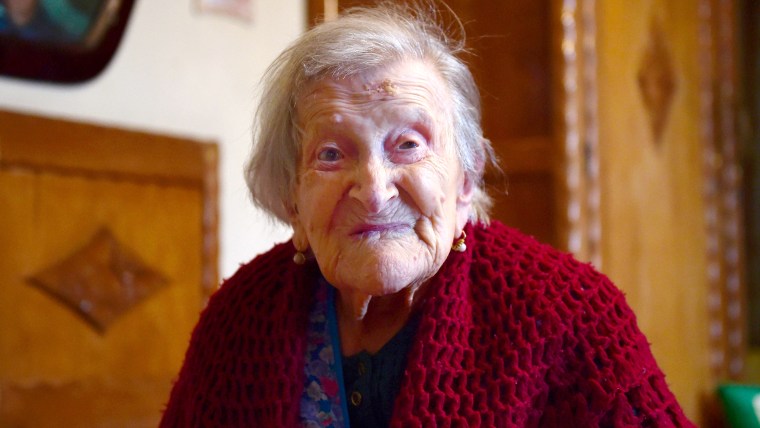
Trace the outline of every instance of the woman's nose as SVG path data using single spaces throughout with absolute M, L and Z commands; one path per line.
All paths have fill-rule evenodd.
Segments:
M 362 165 L 358 166 L 355 176 L 355 180 L 349 192 L 349 196 L 356 199 L 363 204 L 366 210 L 370 213 L 377 213 L 381 211 L 390 200 L 399 195 L 394 180 L 392 170 L 380 160 L 373 160 Z

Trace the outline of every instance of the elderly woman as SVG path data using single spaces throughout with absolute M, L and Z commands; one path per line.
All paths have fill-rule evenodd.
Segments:
M 483 187 L 483 169 L 493 158 L 490 144 L 481 134 L 478 90 L 466 65 L 456 56 L 463 44 L 449 40 L 428 12 L 386 5 L 368 9 L 355 9 L 302 35 L 269 69 L 256 120 L 255 144 L 246 177 L 255 203 L 294 229 L 292 241 L 279 245 L 240 268 L 211 299 L 196 328 L 161 424 L 166 427 L 254 426 L 258 427 L 513 426 L 691 426 L 674 399 L 622 294 L 603 275 L 563 254 L 488 218 L 489 198 Z

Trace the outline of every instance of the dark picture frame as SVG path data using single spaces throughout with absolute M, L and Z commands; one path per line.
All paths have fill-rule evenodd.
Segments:
M 13 0 L 0 0 L 0 71 L 0 75 L 23 79 L 69 84 L 79 83 L 92 79 L 104 70 L 117 50 L 127 25 L 135 0 L 84 0 L 79 2 L 88 5 L 87 13 L 81 14 L 78 32 L 63 28 L 50 29 L 51 24 L 59 27 L 61 22 L 67 23 L 63 17 L 54 15 L 60 11 L 46 9 L 44 0 L 37 0 L 38 12 L 43 15 L 43 19 L 38 20 L 36 27 L 24 28 L 20 26 L 14 26 L 10 19 L 9 8 Z M 57 4 L 73 4 L 71 0 Z

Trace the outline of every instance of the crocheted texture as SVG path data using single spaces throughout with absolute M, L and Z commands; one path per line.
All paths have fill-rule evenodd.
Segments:
M 593 268 L 494 221 L 490 226 L 467 226 L 467 251 L 452 254 L 431 282 L 415 340 L 409 353 L 403 383 L 394 408 L 392 427 L 453 426 L 581 427 L 602 426 L 691 426 L 669 389 L 621 292 Z M 318 272 L 313 261 L 299 267 L 292 264 L 293 245 L 283 243 L 241 268 L 212 298 L 192 336 L 186 358 L 163 418 L 161 427 L 297 426 L 303 383 L 303 363 L 307 317 Z

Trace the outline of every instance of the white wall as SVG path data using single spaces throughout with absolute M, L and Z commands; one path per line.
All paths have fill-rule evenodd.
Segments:
M 255 105 L 255 88 L 263 71 L 279 52 L 304 29 L 305 0 L 253 0 L 254 18 L 253 23 L 244 23 L 223 16 L 197 13 L 193 0 L 156 1 L 152 0 L 137 0 L 123 41 L 113 60 L 102 74 L 90 82 L 73 86 L 61 86 L 0 77 L 0 108 L 173 135 L 217 141 L 220 149 L 220 267 L 222 276 L 227 277 L 235 271 L 239 264 L 290 236 L 286 228 L 276 226 L 251 207 L 242 176 L 242 167 L 249 150 L 251 116 Z

